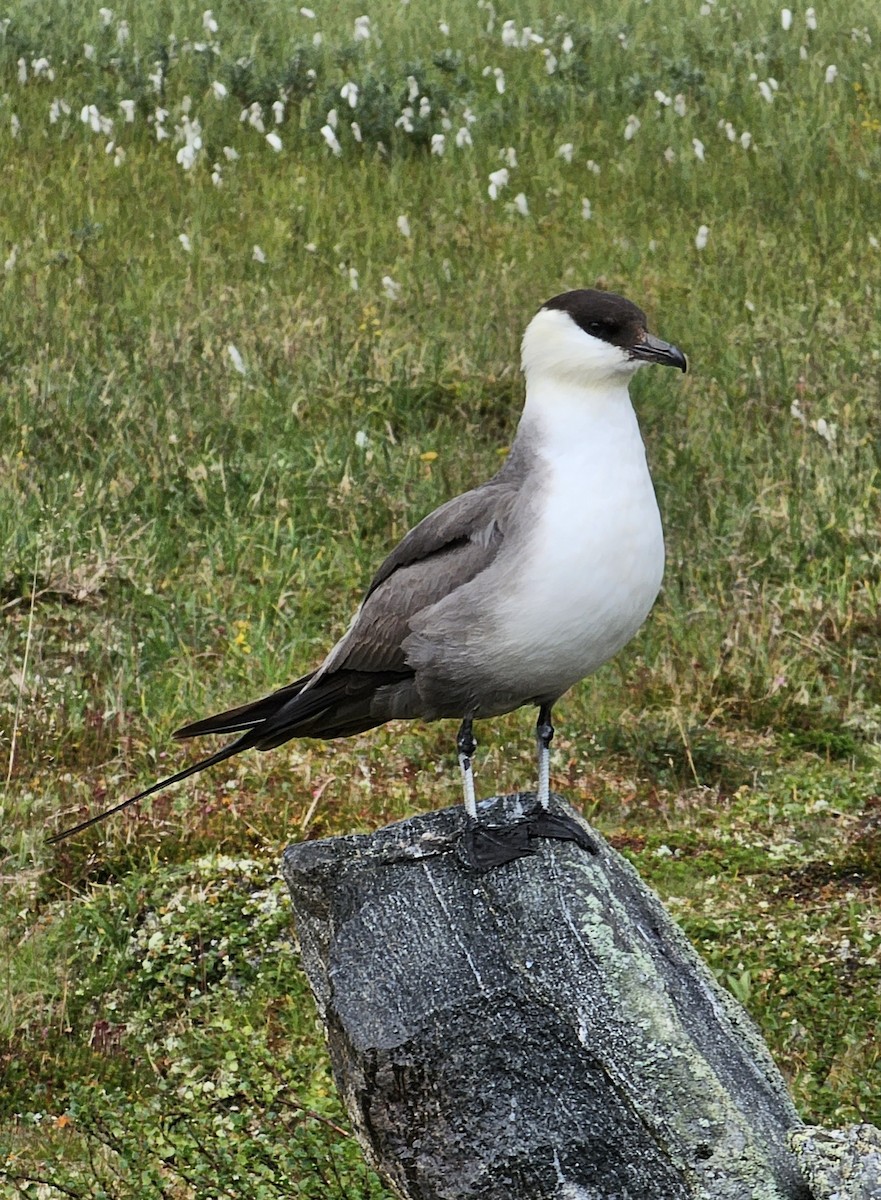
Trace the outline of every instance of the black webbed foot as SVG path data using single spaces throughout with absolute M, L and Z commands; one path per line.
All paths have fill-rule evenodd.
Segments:
M 591 853 L 598 853 L 598 847 L 575 820 L 565 815 L 557 815 L 543 809 L 538 809 L 526 817 L 506 825 L 484 825 L 479 822 L 471 822 L 461 836 L 457 848 L 458 857 L 472 870 L 481 873 L 535 853 L 536 849 L 531 843 L 540 838 L 573 841 L 583 849 Z
M 483 825 L 472 820 L 459 839 L 456 852 L 467 867 L 476 872 L 484 872 L 533 853 L 529 845 L 529 823 L 523 820 L 504 826 Z
M 581 848 L 593 854 L 598 853 L 599 847 L 576 820 L 564 814 L 555 814 L 545 809 L 538 809 L 528 818 L 529 838 L 547 838 L 573 841 Z

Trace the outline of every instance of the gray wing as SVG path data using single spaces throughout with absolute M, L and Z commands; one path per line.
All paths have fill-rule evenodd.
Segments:
M 365 671 L 409 671 L 402 646 L 410 631 L 410 619 L 475 578 L 490 566 L 501 548 L 510 523 L 517 490 L 509 485 L 493 480 L 442 505 L 409 531 L 379 568 L 350 627 L 319 669 L 320 676 L 338 669 Z

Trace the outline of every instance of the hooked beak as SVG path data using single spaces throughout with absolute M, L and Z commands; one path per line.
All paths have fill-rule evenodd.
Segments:
M 644 339 L 630 350 L 630 358 L 642 361 L 677 367 L 683 372 L 687 372 L 687 361 L 685 355 L 676 347 L 647 332 Z

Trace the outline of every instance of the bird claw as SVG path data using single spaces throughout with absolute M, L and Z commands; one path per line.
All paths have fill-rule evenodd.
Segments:
M 530 843 L 539 838 L 573 841 L 581 848 L 593 854 L 598 852 L 597 845 L 573 818 L 540 809 L 512 824 L 497 826 L 471 822 L 459 839 L 457 853 L 460 859 L 469 869 L 481 873 L 537 852 Z

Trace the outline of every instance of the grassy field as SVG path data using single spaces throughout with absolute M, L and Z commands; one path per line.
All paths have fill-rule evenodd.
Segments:
M 3 619 L 0 955 L 0 1192 L 29 1197 L 385 1197 L 345 1129 L 295 948 L 276 864 L 287 840 L 368 828 L 459 799 L 452 725 L 394 727 L 333 745 L 302 743 L 228 764 L 55 849 L 44 838 L 188 761 L 168 736 L 183 721 L 261 694 L 315 665 L 342 630 L 382 554 L 430 507 L 492 473 L 507 449 L 523 395 L 516 355 L 523 326 L 541 301 L 570 286 L 609 286 L 643 305 L 655 331 L 689 353 L 692 373 L 643 372 L 634 386 L 668 536 L 666 588 L 643 632 L 618 659 L 559 705 L 552 778 L 660 892 L 716 972 L 757 1018 L 807 1120 L 881 1122 L 881 664 L 879 660 L 881 384 L 881 29 L 875 0 L 850 0 L 785 17 L 757 0 L 675 6 L 606 0 L 590 5 L 449 2 L 444 10 L 386 0 L 308 13 L 278 1 L 114 5 L 16 1 L 1 12 L 0 609 Z M 533 786 L 532 716 L 523 713 L 479 726 L 478 784 L 484 793 Z

